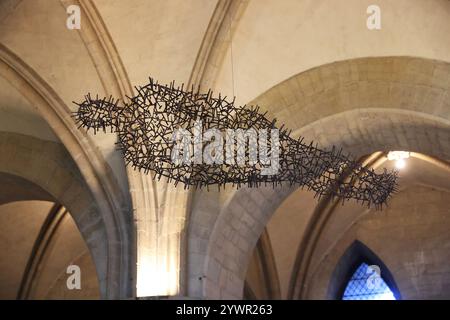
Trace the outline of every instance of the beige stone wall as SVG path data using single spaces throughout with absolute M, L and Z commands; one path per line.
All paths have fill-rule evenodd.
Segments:
M 299 135 L 316 140 L 322 147 L 341 146 L 358 157 L 378 151 L 404 149 L 434 156 L 443 160 L 449 160 L 450 44 L 445 40 L 450 32 L 449 2 L 444 0 L 379 0 L 382 13 L 382 30 L 370 31 L 365 27 L 369 0 L 325 1 L 301 0 L 188 0 L 153 1 L 85 0 L 6 0 L 0 6 L 0 131 L 9 132 L 0 138 L 0 169 L 36 183 L 69 209 L 91 251 L 100 283 L 100 297 L 121 298 L 135 296 L 136 278 L 149 294 L 167 293 L 206 298 L 242 298 L 246 272 L 254 247 L 271 218 L 294 189 L 234 190 L 230 188 L 223 192 L 184 191 L 125 168 L 120 152 L 116 150 L 114 134 L 93 135 L 77 129 L 70 116 L 75 107 L 71 101 L 78 101 L 88 92 L 120 98 L 133 94 L 133 85 L 144 84 L 149 75 L 163 82 L 198 84 L 229 96 L 236 95 L 238 104 L 256 103 Z M 83 28 L 79 31 L 66 29 L 66 8 L 72 2 L 81 6 Z M 288 271 L 295 263 L 281 254 L 282 248 L 275 245 L 275 255 L 280 259 L 281 287 L 284 296 L 289 296 Z M 291 209 L 309 211 L 300 227 L 309 223 L 315 209 L 314 201 L 308 198 L 304 204 Z M 37 139 L 31 147 L 21 135 Z M 156 290 L 150 283 L 162 273 Z M 56 285 L 48 297 L 61 293 Z M 274 242 L 282 236 L 272 229 Z
M 94 92 L 102 96 L 107 95 L 97 75 L 96 68 L 91 59 L 88 51 L 76 30 L 69 30 L 66 26 L 67 15 L 60 1 L 48 1 L 44 0 L 30 1 L 25 0 L 18 3 L 16 7 L 7 14 L 2 21 L 0 36 L 0 43 L 16 54 L 46 82 L 62 100 L 68 109 L 75 110 L 76 106 L 71 101 L 80 101 L 87 92 Z M 119 181 L 122 188 L 126 191 L 126 175 L 120 154 L 115 151 L 114 144 L 117 138 L 113 135 L 101 135 L 93 141 L 105 159 L 114 170 L 114 175 Z M 19 130 L 19 123 L 15 130 Z
M 293 76 L 316 67 L 338 61 L 367 57 L 406 56 L 426 58 L 450 62 L 450 44 L 445 40 L 450 31 L 448 1 L 444 0 L 431 1 L 427 0 L 380 0 L 375 3 L 369 0 L 347 0 L 343 2 L 331 0 L 320 1 L 312 0 L 285 0 L 281 1 L 271 0 L 250 1 L 241 18 L 235 22 L 237 28 L 233 35 L 232 49 L 226 48 L 227 54 L 217 77 L 214 89 L 228 96 L 236 95 L 238 103 L 244 104 L 250 102 L 267 90 Z M 381 30 L 370 31 L 366 26 L 367 6 L 377 4 L 381 10 Z
M 66 299 L 75 300 L 80 299 L 84 300 L 89 299 L 101 299 L 96 272 L 89 253 L 85 253 L 73 261 L 74 264 L 80 267 L 81 273 L 81 290 L 69 290 L 66 283 L 68 276 L 65 269 L 49 288 L 47 294 L 42 298 L 49 299 L 58 299 L 56 300 Z
M 443 159 L 450 159 L 449 139 L 448 86 L 449 64 L 424 59 L 402 58 L 371 58 L 340 62 L 302 73 L 280 84 L 259 97 L 256 101 L 263 106 L 280 106 L 269 109 L 270 115 L 274 116 L 294 130 L 294 135 L 299 135 L 318 142 L 320 147 L 329 148 L 333 145 L 343 148 L 357 158 L 377 151 L 404 150 L 416 151 Z M 193 220 L 198 213 L 204 222 L 209 222 L 211 227 L 199 236 L 192 232 L 190 241 L 209 239 L 206 254 L 197 253 L 193 262 L 197 267 L 188 266 L 198 274 L 203 265 L 202 291 L 198 290 L 193 293 L 216 297 L 240 298 L 242 290 L 245 273 L 252 249 L 264 227 L 277 208 L 293 190 L 265 188 L 250 191 L 244 188 L 238 191 L 232 190 L 228 197 L 223 197 L 223 205 L 218 209 L 213 196 L 202 194 L 203 198 L 212 197 L 198 205 L 203 208 L 190 214 Z M 320 86 L 306 94 L 293 84 L 297 85 L 314 73 L 321 74 L 323 69 L 332 68 L 335 80 L 330 87 Z M 193 289 L 199 282 L 193 276 Z M 338 70 L 347 70 L 341 77 Z M 444 81 L 439 81 L 441 69 Z M 191 230 L 199 229 L 196 223 Z
M 89 249 L 84 241 L 82 236 L 70 214 L 67 214 L 59 224 L 45 252 L 38 272 L 35 276 L 33 287 L 29 298 L 36 299 L 96 299 L 100 298 L 99 283 L 96 270 Z M 68 290 L 66 282 L 70 274 L 66 273 L 68 265 L 76 265 L 80 267 L 81 275 L 80 279 L 81 289 Z
M 20 201 L 4 204 L 0 206 L 0 248 L 2 255 L 0 262 L 0 299 L 16 299 L 25 268 L 33 248 L 34 242 L 47 215 L 53 204 L 46 201 Z
M 65 213 L 59 221 L 50 222 L 48 218 L 55 209 L 55 203 L 47 201 L 35 201 L 26 200 L 22 201 L 10 202 L 0 206 L 1 244 L 2 257 L 0 265 L 0 299 L 100 299 L 100 287 L 95 266 L 89 250 L 81 234 L 69 213 Z M 68 278 L 67 267 L 73 264 L 79 266 L 81 271 L 81 290 L 69 290 L 66 284 Z
M 91 193 L 87 189 L 76 166 L 68 155 L 66 150 L 62 148 L 60 144 L 13 133 L 0 133 L 0 150 L 3 155 L 0 159 L 0 171 L 10 175 L 14 175 L 26 180 L 44 190 L 48 198 L 55 199 L 69 210 L 77 226 L 76 233 L 81 232 L 83 239 L 90 250 L 99 276 L 100 289 L 102 294 L 106 293 L 107 282 L 109 281 L 107 268 L 108 260 L 111 256 L 107 248 L 108 242 L 104 222 L 98 212 Z
M 344 259 L 343 255 L 355 241 L 361 242 L 374 252 L 386 267 L 381 264 L 382 274 L 390 271 L 403 299 L 416 299 L 445 298 L 448 293 L 445 285 L 448 274 L 445 261 L 447 257 L 446 251 L 449 241 L 445 235 L 450 225 L 448 221 L 449 208 L 445 201 L 450 189 L 448 164 L 414 154 L 407 162 L 406 167 L 400 171 L 400 188 L 383 211 L 370 210 L 348 201 L 345 205 L 334 203 L 324 206 L 324 201 L 308 201 L 307 191 L 295 190 L 278 208 L 265 229 L 274 252 L 272 259 L 277 268 L 283 299 L 318 299 L 335 298 L 335 292 L 344 281 L 348 270 L 348 257 Z M 260 287 L 267 288 L 269 284 L 268 280 L 251 281 L 261 273 L 254 268 L 255 260 L 259 260 L 256 246 L 247 269 L 246 285 L 254 286 L 252 292 L 261 292 Z M 432 281 L 443 281 L 443 286 L 433 286 Z M 358 252 L 352 251 L 352 258 L 358 259 Z M 385 161 L 378 166 L 388 166 L 392 164 Z
M 399 289 L 403 299 L 450 299 L 450 269 L 447 262 L 449 258 L 448 247 L 450 243 L 448 232 L 450 225 L 450 210 L 448 204 L 448 192 L 424 187 L 414 187 L 401 192 L 392 200 L 389 208 L 382 212 L 369 212 L 354 222 L 346 233 L 341 235 L 329 233 L 323 237 L 333 237 L 337 242 L 324 257 L 320 251 L 315 254 L 323 256 L 318 266 L 312 271 L 307 283 L 308 290 L 305 298 L 320 299 L 326 298 L 332 272 L 341 256 L 354 240 L 359 240 L 374 252 L 384 263 L 389 269 Z

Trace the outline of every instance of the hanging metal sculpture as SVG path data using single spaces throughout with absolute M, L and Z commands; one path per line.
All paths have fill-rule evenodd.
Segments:
M 118 145 L 123 152 L 126 163 L 146 173 L 153 172 L 155 178 L 165 177 L 176 184 L 181 183 L 186 187 L 192 186 L 198 188 L 216 185 L 220 188 L 227 185 L 255 187 L 268 184 L 275 186 L 283 183 L 304 187 L 315 192 L 317 196 L 331 196 L 344 200 L 353 199 L 364 204 L 381 207 L 396 189 L 397 173 L 385 171 L 379 174 L 355 161 L 334 147 L 330 150 L 321 150 L 316 145 L 304 143 L 302 138 L 295 139 L 290 136 L 290 131 L 275 126 L 276 120 L 268 120 L 265 113 L 259 112 L 259 107 L 235 106 L 234 101 L 228 102 L 224 96 L 213 97 L 212 92 L 202 93 L 198 90 L 175 87 L 174 83 L 161 85 L 151 79 L 147 85 L 136 88 L 138 94 L 119 106 L 119 100 L 92 98 L 89 93 L 83 102 L 76 103 L 79 107 L 74 117 L 79 126 L 95 132 L 109 130 L 118 134 Z M 214 131 L 209 142 L 216 147 L 208 161 L 200 157 L 208 147 L 195 140 L 203 137 L 202 132 Z M 183 149 L 182 161 L 175 161 L 173 156 L 178 147 L 179 139 L 175 136 L 180 132 L 186 135 L 180 139 L 193 142 L 191 147 Z M 238 144 L 236 149 L 229 143 L 221 152 L 223 144 L 216 132 L 224 132 L 227 138 L 248 140 L 247 144 Z M 252 151 L 259 150 L 276 162 L 275 170 L 267 171 L 268 161 L 255 161 Z M 258 139 L 253 139 L 249 133 L 260 132 Z M 245 161 L 238 161 L 230 158 L 241 155 Z M 268 134 L 276 131 L 277 135 Z M 238 135 L 230 136 L 234 132 Z

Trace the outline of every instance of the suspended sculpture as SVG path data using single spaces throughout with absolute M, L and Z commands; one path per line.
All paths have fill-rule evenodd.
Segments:
M 147 85 L 136 88 L 138 94 L 119 106 L 119 100 L 92 98 L 89 93 L 83 102 L 76 103 L 79 107 L 74 117 L 79 126 L 95 132 L 108 129 L 118 134 L 118 144 L 123 153 L 126 164 L 146 173 L 153 172 L 155 178 L 165 177 L 176 184 L 182 183 L 186 188 L 190 186 L 198 188 L 214 185 L 221 187 L 226 185 L 255 187 L 268 184 L 275 186 L 283 183 L 304 187 L 315 192 L 317 196 L 331 196 L 344 200 L 353 199 L 364 204 L 381 207 L 396 189 L 397 173 L 385 171 L 379 174 L 348 157 L 334 147 L 330 150 L 322 150 L 312 144 L 304 143 L 302 138 L 293 139 L 287 129 L 275 127 L 276 120 L 268 120 L 265 113 L 259 112 L 259 107 L 236 106 L 221 96 L 213 97 L 212 92 L 202 93 L 198 90 L 175 87 L 174 83 L 161 85 L 151 79 Z M 214 132 L 209 135 L 209 144 L 216 147 L 206 160 L 201 157 L 208 147 L 195 140 L 203 137 L 201 132 Z M 227 138 L 247 139 L 248 144 L 240 144 L 234 149 L 232 144 L 223 145 L 223 141 L 217 136 L 216 132 L 224 132 Z M 254 158 L 254 150 L 265 151 L 266 158 L 259 162 Z M 192 142 L 192 146 L 179 151 L 180 137 L 185 143 Z M 182 161 L 174 161 L 175 152 L 181 153 Z M 257 140 L 247 133 L 259 133 Z M 241 162 L 231 158 L 241 156 Z M 234 137 L 228 134 L 238 132 Z M 277 162 L 269 164 L 268 159 Z M 267 165 L 274 165 L 270 171 Z M 176 136 L 181 132 L 182 136 Z

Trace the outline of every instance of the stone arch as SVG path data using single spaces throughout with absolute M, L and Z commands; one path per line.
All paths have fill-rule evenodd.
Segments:
M 131 210 L 127 198 L 120 189 L 109 167 L 94 144 L 86 134 L 78 129 L 71 118 L 71 111 L 46 82 L 38 76 L 36 72 L 5 46 L 0 44 L 0 75 L 6 79 L 33 105 L 37 108 L 42 116 L 61 141 L 78 168 L 86 188 L 92 195 L 92 202 L 97 205 L 97 213 L 105 227 L 106 239 L 105 255 L 106 266 L 101 268 L 104 274 L 101 284 L 101 296 L 110 299 L 131 296 L 133 289 L 129 280 L 132 272 L 131 253 L 131 223 L 129 215 Z M 100 279 L 103 273 L 99 272 Z
M 261 299 L 279 300 L 281 297 L 280 283 L 272 245 L 267 228 L 265 228 L 257 243 L 247 273 L 244 289 L 243 298 L 252 300 Z M 252 280 L 249 279 L 249 273 L 254 273 L 255 278 Z M 253 270 L 250 269 L 253 262 Z M 259 293 L 256 296 L 255 293 Z
M 450 65 L 444 62 L 410 57 L 387 57 L 383 58 L 365 58 L 339 62 L 315 68 L 295 76 L 274 87 L 256 99 L 252 104 L 259 104 L 266 108 L 270 106 L 269 113 L 294 130 L 294 134 L 318 141 L 321 147 L 326 148 L 332 145 L 342 146 L 347 152 L 360 156 L 382 150 L 409 150 L 431 155 L 443 159 L 450 159 L 449 136 L 450 113 L 446 112 L 450 105 Z M 249 190 L 244 188 L 233 193 L 217 215 L 212 218 L 211 232 L 204 260 L 203 296 L 215 298 L 241 298 L 245 271 L 254 245 L 273 212 L 292 191 L 285 189 L 262 189 Z M 312 81 L 318 77 L 320 81 Z
M 46 198 L 50 197 L 65 207 L 70 213 L 91 252 L 99 277 L 99 283 L 101 290 L 105 290 L 107 283 L 107 234 L 105 225 L 95 201 L 84 181 L 77 167 L 65 149 L 58 143 L 46 141 L 20 134 L 0 132 L 0 152 L 6 156 L 0 158 L 0 172 L 12 176 L 25 180 L 41 189 L 47 193 Z
M 359 240 L 355 240 L 347 249 L 338 261 L 332 274 L 328 288 L 327 299 L 341 299 L 348 281 L 360 263 L 364 262 L 379 266 L 381 273 L 380 275 L 392 291 L 397 300 L 401 300 L 401 295 L 394 278 L 390 271 L 381 258 L 377 256 L 374 252 Z
M 269 222 L 271 216 L 286 197 L 295 189 L 291 188 L 281 189 L 264 188 L 252 190 L 244 188 L 234 193 L 229 202 L 221 211 L 212 232 L 209 247 L 205 264 L 205 296 L 232 298 L 240 298 L 241 287 L 243 283 L 247 264 L 251 255 L 252 250 L 265 226 Z M 450 156 L 448 124 L 417 115 L 415 119 L 401 112 L 391 112 L 391 119 L 402 121 L 409 118 L 410 124 L 404 127 L 396 127 L 392 123 L 381 126 L 366 127 L 367 133 L 366 137 L 355 138 L 356 128 L 352 129 L 343 124 L 342 129 L 354 134 L 344 136 L 353 138 L 342 139 L 340 143 L 349 151 L 354 154 L 364 155 L 380 150 L 409 150 L 427 153 L 433 152 L 434 156 L 447 160 Z M 314 221 L 320 225 L 309 225 L 308 229 L 319 228 L 313 232 L 315 238 L 320 234 L 321 216 L 329 214 L 329 203 L 325 200 L 318 204 L 313 216 Z M 384 131 L 395 137 L 408 136 L 411 142 L 406 144 L 400 143 L 397 138 L 381 137 L 373 142 L 370 137 L 380 131 Z M 357 121 L 360 117 L 359 113 L 353 113 L 354 119 L 347 112 L 337 116 L 331 117 L 328 121 L 333 122 L 342 120 L 347 117 L 350 123 Z M 378 110 L 367 110 L 368 114 L 381 116 Z M 335 134 L 331 134 L 325 138 L 331 139 Z M 220 278 L 228 279 L 224 283 Z M 423 135 L 426 131 L 429 135 Z

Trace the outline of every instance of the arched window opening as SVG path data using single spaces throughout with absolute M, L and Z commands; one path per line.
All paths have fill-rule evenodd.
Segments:
M 379 267 L 375 265 L 368 265 L 366 262 L 361 263 L 348 281 L 342 296 L 342 300 L 396 300 L 396 299 L 392 291 L 381 276 Z
M 355 240 L 347 249 L 343 254 L 336 265 L 330 279 L 327 295 L 327 299 L 358 300 L 401 300 L 400 292 L 389 269 L 384 263 L 376 254 L 360 241 Z

